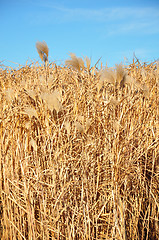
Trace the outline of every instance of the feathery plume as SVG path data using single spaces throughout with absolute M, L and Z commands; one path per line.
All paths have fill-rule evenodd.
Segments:
M 79 58 L 73 53 L 68 54 L 70 55 L 71 59 L 65 61 L 65 64 L 68 66 L 70 66 L 74 69 L 80 71 L 80 70 L 85 68 L 83 59 L 81 58 Z
M 76 129 L 81 133 L 84 133 L 84 127 L 82 126 L 83 125 L 78 122 L 76 122 L 75 127 L 76 125 Z
M 46 63 L 47 60 L 48 62 L 48 57 L 49 49 L 45 41 L 41 42 L 38 41 L 36 44 L 36 46 L 39 56 L 44 63 Z
M 53 93 L 49 93 L 45 92 L 40 95 L 41 99 L 44 100 L 48 108 L 52 111 L 55 109 L 58 112 L 62 110 L 61 96 L 59 92 L 56 89 Z
M 88 72 L 90 70 L 91 66 L 91 59 L 86 56 L 85 60 Z
M 67 129 L 67 134 L 70 135 L 71 126 L 69 121 L 66 121 L 64 124 L 66 131 Z
M 36 117 L 38 120 L 38 115 L 36 110 L 34 108 L 30 107 L 25 107 L 23 112 L 20 113 L 27 114 L 31 119 L 33 116 Z
M 116 79 L 117 83 L 120 83 L 120 85 L 122 81 L 124 81 L 126 74 L 126 73 L 122 64 L 116 64 Z
M 114 72 L 114 70 L 110 68 L 105 68 L 107 69 L 102 70 L 100 80 L 102 82 L 110 83 L 114 84 L 116 80 L 115 70 Z

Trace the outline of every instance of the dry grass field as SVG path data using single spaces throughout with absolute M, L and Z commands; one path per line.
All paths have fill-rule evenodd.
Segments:
M 49 240 L 53 239 L 62 240 L 150 240 L 159 239 L 159 130 L 158 126 L 159 108 L 159 67 L 157 62 L 149 64 L 141 64 L 137 58 L 128 66 L 117 65 L 113 68 L 108 68 L 99 63 L 92 67 L 88 57 L 84 60 L 71 53 L 71 57 L 64 66 L 57 66 L 54 62 L 43 66 L 36 63 L 15 69 L 0 67 L 0 239 L 7 240 L 18 240 L 22 239 L 31 240 Z

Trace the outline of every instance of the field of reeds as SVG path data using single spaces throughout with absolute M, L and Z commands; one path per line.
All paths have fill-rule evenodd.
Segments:
M 17 240 L 21 239 L 32 240 L 52 239 L 63 240 L 93 240 L 97 239 L 114 240 L 152 240 L 159 239 L 159 130 L 158 126 L 159 108 L 159 67 L 156 61 L 150 64 L 142 63 L 137 58 L 128 66 L 117 65 L 113 68 L 107 68 L 99 62 L 92 67 L 89 58 L 83 59 L 71 54 L 71 58 L 63 66 L 59 66 L 54 63 L 49 63 L 44 66 L 35 63 L 14 69 L 1 67 L 0 72 L 0 239 L 7 240 Z

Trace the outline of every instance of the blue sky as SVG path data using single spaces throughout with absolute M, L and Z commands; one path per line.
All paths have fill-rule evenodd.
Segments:
M 93 65 L 101 57 L 104 65 L 113 66 L 117 63 L 124 62 L 127 57 L 128 62 L 132 62 L 133 54 L 143 62 L 153 61 L 159 59 L 159 0 L 122 0 L 118 1 L 112 0 L 52 0 L 0 0 L 0 20 L 1 24 L 0 39 L 0 59 L 4 65 L 9 66 L 18 67 L 13 62 L 23 65 L 28 61 L 41 61 L 36 50 L 35 45 L 37 41 L 46 41 L 49 48 L 49 61 L 59 64 L 63 63 L 69 57 L 68 55 L 71 51 L 80 57 L 86 56 L 91 57 Z

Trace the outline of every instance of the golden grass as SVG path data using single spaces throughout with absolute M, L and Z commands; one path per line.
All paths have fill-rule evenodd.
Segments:
M 46 61 L 48 61 L 49 48 L 48 47 L 45 41 L 41 42 L 38 41 L 36 44 L 37 51 L 39 55 L 39 56 L 44 63 L 46 63 Z
M 159 188 L 158 107 L 159 68 L 155 62 L 150 64 L 142 64 L 137 60 L 125 69 L 120 64 L 113 69 L 106 68 L 101 70 L 96 67 L 90 67 L 90 59 L 83 60 L 72 54 L 71 59 L 66 62 L 66 67 L 57 66 L 53 63 L 44 67 L 37 64 L 27 65 L 17 70 L 0 68 L 0 75 L 0 160 L 0 237 L 3 228 L 3 239 L 26 239 L 30 240 L 51 239 L 67 240 L 98 239 L 131 239 L 150 240 L 159 238 Z

